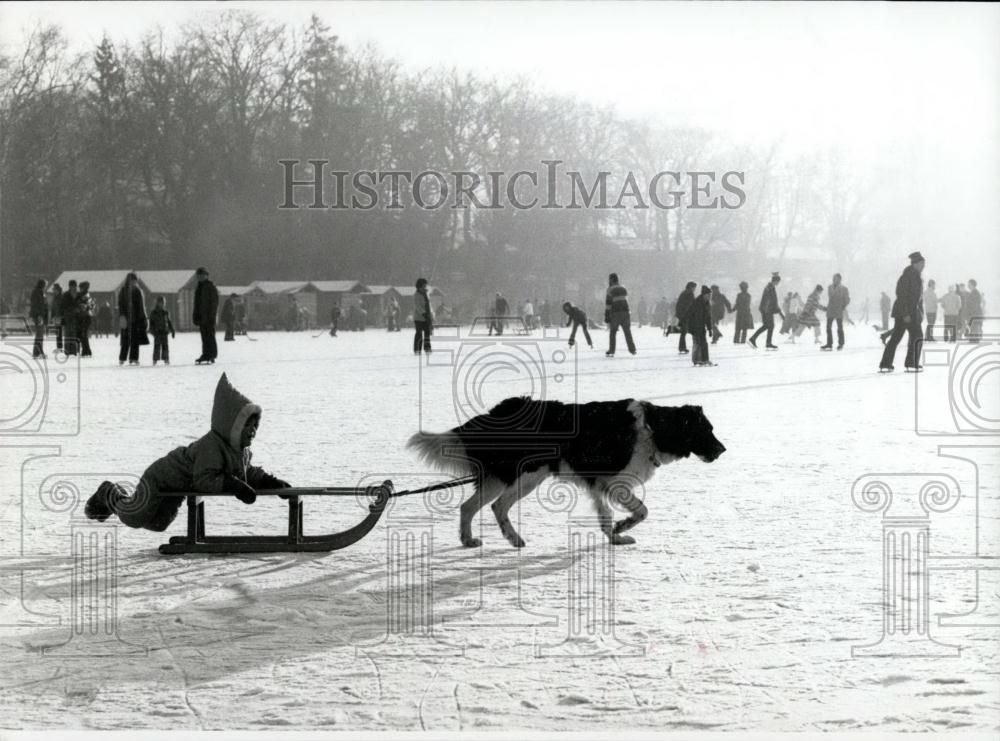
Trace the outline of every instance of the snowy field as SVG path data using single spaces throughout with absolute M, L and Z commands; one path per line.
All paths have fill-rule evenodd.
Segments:
M 995 447 L 938 454 L 938 445 L 996 445 L 998 438 L 916 433 L 914 399 L 927 394 L 925 432 L 947 433 L 950 422 L 934 404 L 947 399 L 948 367 L 930 367 L 920 377 L 902 374 L 903 347 L 893 376 L 875 374 L 881 346 L 869 327 L 849 328 L 845 351 L 822 354 L 807 335 L 773 353 L 732 344 L 729 334 L 712 349 L 715 368 L 696 368 L 654 329 L 637 329 L 638 357 L 604 358 L 605 332 L 593 333 L 598 348 L 551 360 L 557 339 L 491 353 L 436 336 L 433 364 L 421 367 L 409 350 L 412 333 L 344 332 L 337 338 L 269 332 L 223 344 L 216 366 L 195 366 L 197 335 L 177 335 L 171 367 L 151 367 L 148 347 L 139 368 L 118 368 L 116 339 L 96 340 L 95 356 L 76 370 L 49 363 L 49 405 L 37 432 L 18 421 L 44 387 L 3 344 L 1 417 L 9 434 L 0 437 L 0 726 L 4 728 L 511 731 L 713 730 L 718 731 L 995 731 L 1000 727 L 999 580 L 999 556 L 1000 458 Z M 156 457 L 207 432 L 213 389 L 223 369 L 237 388 L 264 407 L 254 461 L 297 485 L 348 485 L 392 479 L 399 490 L 445 479 L 419 465 L 403 443 L 418 428 L 442 431 L 505 396 L 528 391 L 567 401 L 640 397 L 659 404 L 701 404 L 728 452 L 712 465 L 689 459 L 661 468 L 643 494 L 651 516 L 633 531 L 637 544 L 608 550 L 588 503 L 561 485 L 546 485 L 511 514 L 528 546 L 516 551 L 501 535 L 488 508 L 481 520 L 479 550 L 458 545 L 458 502 L 468 492 L 399 499 L 367 538 L 336 553 L 164 557 L 155 547 L 184 530 L 184 511 L 166 535 L 82 520 L 83 501 L 103 478 L 131 481 Z M 917 575 L 907 599 L 914 615 L 928 589 L 929 634 L 915 630 L 874 658 L 854 649 L 883 637 L 883 512 L 865 512 L 851 500 L 855 480 L 872 473 L 895 488 L 886 531 L 911 528 L 893 543 L 912 546 L 920 528 L 930 532 L 929 561 L 915 555 L 900 572 Z M 283 502 L 268 498 L 251 507 L 229 499 L 209 502 L 209 532 L 281 532 L 285 526 Z M 363 519 L 363 506 L 349 499 L 306 500 L 306 532 L 339 531 Z M 916 499 L 922 480 L 952 476 L 958 503 L 928 515 Z M 547 359 L 536 378 L 504 360 L 519 357 Z M 991 373 L 983 399 L 995 399 L 997 373 Z

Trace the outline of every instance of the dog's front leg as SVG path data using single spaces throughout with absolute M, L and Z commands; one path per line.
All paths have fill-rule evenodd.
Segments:
M 630 512 L 629 516 L 615 523 L 613 529 L 614 534 L 619 534 L 628 530 L 644 520 L 648 515 L 648 510 L 646 506 L 632 491 L 628 495 L 618 500 L 616 500 Z
M 635 539 L 630 536 L 622 535 L 617 532 L 617 527 L 614 522 L 612 512 L 610 507 L 604 496 L 595 497 L 600 527 L 607 537 L 610 543 L 616 545 L 626 545 L 635 543 Z

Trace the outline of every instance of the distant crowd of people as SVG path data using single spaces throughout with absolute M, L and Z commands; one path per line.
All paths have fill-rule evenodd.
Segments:
M 776 270 L 764 287 L 757 308 L 761 326 L 755 326 L 752 297 L 747 281 L 742 281 L 732 302 L 717 284 L 701 285 L 689 280 L 674 302 L 663 296 L 650 310 L 641 297 L 635 313 L 639 328 L 646 322 L 662 329 L 664 336 L 679 335 L 678 353 L 691 355 L 695 366 L 712 366 L 709 348 L 724 336 L 721 328 L 730 313 L 734 315 L 732 342 L 757 348 L 762 335 L 765 349 L 776 350 L 774 331 L 793 343 L 809 329 L 821 350 L 843 350 L 845 343 L 844 324 L 856 325 L 849 312 L 852 297 L 840 273 L 835 273 L 827 287 L 817 283 L 803 301 L 797 291 L 788 291 L 779 302 L 777 288 L 782 278 Z M 98 306 L 86 281 L 70 280 L 65 291 L 57 282 L 50 289 L 45 279 L 38 280 L 29 297 L 29 315 L 35 331 L 33 356 L 46 358 L 44 343 L 47 330 L 54 330 L 56 348 L 68 354 L 92 357 L 91 336 L 119 336 L 119 364 L 139 365 L 141 346 L 153 343 L 153 364 L 170 364 L 170 339 L 175 337 L 175 325 L 162 295 L 148 314 L 136 273 L 129 273 L 118 293 L 115 309 L 106 301 Z M 934 329 L 940 320 L 943 341 L 952 342 L 962 338 L 977 342 L 981 336 L 985 302 L 975 279 L 951 285 L 939 296 L 934 279 L 923 285 L 924 257 L 916 251 L 897 282 L 894 301 L 883 291 L 879 301 L 881 323 L 875 326 L 886 348 L 879 369 L 891 372 L 896 349 L 904 334 L 908 335 L 906 369 L 919 370 L 919 341 L 935 342 Z M 619 330 L 629 354 L 637 354 L 628 292 L 616 273 L 610 273 L 605 298 L 603 327 L 590 319 L 584 307 L 562 301 L 563 326 L 571 328 L 567 343 L 574 347 L 579 331 L 590 348 L 594 347 L 591 329 L 608 329 L 607 358 L 616 356 Z M 487 310 L 487 334 L 500 336 L 512 325 L 519 334 L 554 326 L 553 304 L 525 299 L 514 313 L 505 295 L 496 291 Z M 192 319 L 201 334 L 202 351 L 195 363 L 214 363 L 217 357 L 216 318 L 219 308 L 219 293 L 205 268 L 198 268 Z M 413 352 L 431 353 L 431 337 L 436 323 L 454 321 L 450 307 L 442 303 L 435 314 L 425 277 L 416 280 L 412 309 L 407 316 L 414 324 Z M 336 338 L 339 329 L 365 331 L 369 314 L 360 301 L 352 301 L 344 312 L 337 301 L 330 311 L 330 334 Z M 223 303 L 220 318 L 227 342 L 247 333 L 246 303 L 234 292 Z M 311 326 L 311 314 L 290 294 L 285 315 L 285 329 L 293 331 Z M 385 327 L 388 332 L 401 332 L 404 309 L 394 295 L 383 303 Z M 859 322 L 869 322 L 869 300 L 862 304 Z M 823 334 L 819 312 L 825 313 L 825 344 Z

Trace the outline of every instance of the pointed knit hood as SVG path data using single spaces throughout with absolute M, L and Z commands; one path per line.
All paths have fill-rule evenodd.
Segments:
M 241 450 L 240 442 L 242 431 L 248 418 L 255 414 L 260 416 L 262 411 L 260 406 L 251 402 L 231 385 L 225 373 L 223 373 L 216 387 L 211 418 L 211 429 L 225 439 L 232 448 L 237 451 Z

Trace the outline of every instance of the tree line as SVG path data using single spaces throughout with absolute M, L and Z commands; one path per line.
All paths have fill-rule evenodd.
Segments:
M 559 276 L 567 265 L 585 265 L 595 253 L 633 244 L 664 252 L 735 251 L 745 255 L 783 256 L 788 249 L 815 248 L 842 264 L 855 258 L 874 237 L 868 186 L 833 153 L 788 158 L 779 145 L 751 148 L 705 128 L 621 117 L 614 109 L 543 91 L 528 81 L 487 79 L 455 68 L 405 72 L 396 61 L 369 48 L 348 49 L 316 15 L 304 28 L 294 28 L 242 11 L 229 11 L 185 27 L 172 36 L 156 28 L 132 44 L 105 37 L 93 50 L 72 54 L 59 26 L 39 27 L 0 59 L 0 241 L 3 289 L 19 291 L 27 281 L 69 269 L 190 267 L 205 264 L 226 283 L 262 278 L 349 277 L 378 283 L 408 283 L 419 273 L 438 279 L 449 271 L 486 284 L 516 270 Z M 323 158 L 339 170 L 536 171 L 541 161 L 557 159 L 590 180 L 607 170 L 614 188 L 630 173 L 647 182 L 659 171 L 742 170 L 747 201 L 739 209 L 462 209 L 278 210 L 283 197 L 282 159 Z

